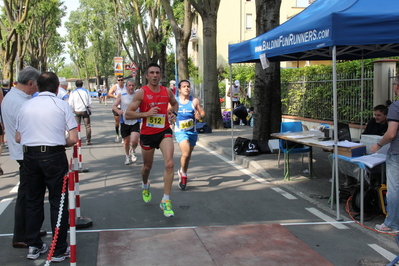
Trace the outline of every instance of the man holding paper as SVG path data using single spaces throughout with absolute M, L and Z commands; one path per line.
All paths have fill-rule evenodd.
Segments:
M 372 146 L 371 145 L 370 151 L 374 153 L 381 149 L 385 144 L 391 143 L 386 159 L 387 194 L 387 215 L 384 221 L 384 223 L 375 225 L 374 229 L 380 232 L 391 233 L 395 234 L 399 233 L 399 100 L 390 105 L 387 118 L 388 124 L 387 132 L 383 136 L 381 140 Z M 396 76 L 393 85 L 393 89 L 396 95 L 399 95 L 399 76 Z

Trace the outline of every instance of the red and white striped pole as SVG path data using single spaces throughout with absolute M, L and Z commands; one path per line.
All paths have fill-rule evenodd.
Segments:
M 87 168 L 83 168 L 82 152 L 81 147 L 82 147 L 81 134 L 81 126 L 79 123 L 77 128 L 78 130 L 78 144 L 77 142 L 78 151 L 77 156 L 78 160 L 76 162 L 77 167 L 78 165 L 78 169 L 76 169 L 80 172 L 87 172 L 90 170 Z M 74 163 L 75 165 L 75 160 Z
M 79 180 L 79 173 L 77 161 L 78 161 L 78 148 L 76 144 L 73 148 L 74 149 L 73 153 L 74 163 L 74 168 L 73 166 L 75 189 L 76 207 L 76 213 L 77 217 L 80 217 L 80 199 Z
M 74 172 L 69 172 L 68 176 L 69 180 L 69 202 L 70 224 L 70 265 L 76 265 L 76 204 L 75 195 Z
M 74 163 L 73 170 L 74 176 L 75 190 L 76 210 L 76 228 L 79 229 L 90 227 L 92 226 L 92 220 L 89 218 L 85 217 L 81 217 L 80 204 L 80 199 L 79 178 L 79 173 L 77 161 L 78 159 L 78 148 L 76 144 L 73 148 L 73 159 Z

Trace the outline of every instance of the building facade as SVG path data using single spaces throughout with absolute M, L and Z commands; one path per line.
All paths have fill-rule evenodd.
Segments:
M 256 37 L 256 11 L 255 0 L 229 0 L 227 1 L 221 1 L 218 13 L 217 28 L 217 64 L 218 68 L 222 68 L 228 65 L 228 45 L 241 42 Z M 202 22 L 199 15 L 193 20 L 192 32 L 192 36 L 188 47 L 189 55 L 193 60 L 194 64 L 198 67 L 200 76 L 202 76 L 203 70 L 203 28 Z M 280 25 L 306 8 L 313 0 L 282 0 L 280 11 Z M 310 62 L 308 61 L 298 61 L 296 62 L 282 62 L 280 67 L 300 67 L 312 64 L 330 64 L 329 61 Z

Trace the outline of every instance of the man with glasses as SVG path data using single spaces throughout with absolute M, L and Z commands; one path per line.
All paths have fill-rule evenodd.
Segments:
M 108 97 L 116 99 L 118 95 L 119 94 L 126 91 L 126 87 L 124 83 L 124 78 L 121 76 L 117 76 L 117 84 L 113 85 L 111 88 L 108 93 Z M 114 116 L 115 124 L 115 131 L 116 133 L 115 142 L 119 142 L 120 138 L 119 134 L 120 118 L 118 112 L 115 112 L 113 109 L 112 111 Z M 119 105 L 117 107 L 120 111 L 120 105 Z
M 399 177 L 398 179 L 399 171 L 399 100 L 390 105 L 387 118 L 388 124 L 388 129 L 380 141 L 369 148 L 372 153 L 376 152 L 386 144 L 390 143 L 386 159 L 386 170 L 387 196 L 387 214 L 383 223 L 375 225 L 374 229 L 380 232 L 390 233 L 395 234 L 399 233 Z M 393 84 L 393 90 L 395 94 L 399 96 L 399 76 L 397 76 Z

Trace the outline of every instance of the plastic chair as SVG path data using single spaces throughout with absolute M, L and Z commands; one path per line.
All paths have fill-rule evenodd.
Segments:
M 287 148 L 283 139 L 280 139 L 279 142 L 278 166 L 279 168 L 280 166 L 280 155 L 282 151 L 284 154 L 284 180 L 288 179 L 289 180 L 290 179 L 289 158 L 289 154 L 296 154 L 301 153 L 302 155 L 302 167 L 303 165 L 303 153 L 308 153 L 308 162 L 310 165 L 310 154 L 311 150 L 310 147 L 291 148 Z M 280 133 L 291 132 L 299 132 L 303 131 L 302 128 L 302 123 L 300 122 L 282 122 L 281 125 L 280 129 Z

